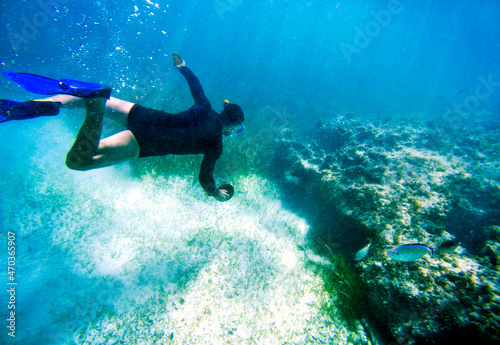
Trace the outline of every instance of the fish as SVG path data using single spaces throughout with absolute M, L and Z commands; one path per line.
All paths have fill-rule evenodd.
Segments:
M 417 244 L 404 244 L 393 248 L 387 251 L 387 256 L 396 261 L 409 262 L 417 260 L 421 258 L 427 254 L 433 255 L 434 251 L 432 248 L 424 244 L 415 243 Z
M 453 253 L 455 250 L 460 244 L 461 243 L 456 241 L 450 240 L 449 240 L 440 244 L 437 249 L 437 253 L 440 254 L 446 254 Z
M 358 251 L 355 255 L 354 260 L 357 261 L 363 260 L 368 254 L 369 252 L 372 240 L 370 239 L 368 244 Z

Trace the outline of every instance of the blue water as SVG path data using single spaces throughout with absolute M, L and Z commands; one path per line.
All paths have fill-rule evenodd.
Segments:
M 338 114 L 353 113 L 357 118 L 369 117 L 398 118 L 415 117 L 437 121 L 457 121 L 465 123 L 471 115 L 498 117 L 500 109 L 500 3 L 494 0 L 456 1 L 292 1 L 235 0 L 155 2 L 150 0 L 120 1 L 63 0 L 23 1 L 5 1 L 0 2 L 0 70 L 36 73 L 56 78 L 69 78 L 107 84 L 113 87 L 113 96 L 159 109 L 182 111 L 191 105 L 190 93 L 183 79 L 171 65 L 170 53 L 179 52 L 199 78 L 214 108 L 220 111 L 224 99 L 240 104 L 245 111 L 248 127 L 246 138 L 273 114 L 287 122 L 290 127 L 303 128 Z M 196 184 L 196 172 L 187 177 L 188 198 L 175 202 L 179 190 L 167 191 L 147 178 L 155 179 L 154 173 L 139 176 L 126 165 L 84 175 L 64 170 L 64 156 L 81 122 L 81 112 L 67 111 L 62 116 L 2 124 L 0 128 L 0 162 L 2 231 L 14 231 L 19 238 L 18 259 L 30 260 L 20 264 L 30 276 L 18 274 L 24 285 L 17 296 L 22 310 L 17 329 L 25 339 L 6 337 L 5 322 L 1 323 L 0 334 L 3 343 L 30 344 L 69 343 L 71 338 L 83 341 L 87 323 L 78 321 L 88 316 L 88 322 L 125 315 L 125 308 L 113 302 L 114 289 L 125 294 L 123 285 L 143 286 L 148 274 L 122 273 L 122 266 L 129 258 L 118 253 L 117 276 L 109 280 L 102 279 L 117 272 L 99 271 L 86 244 L 93 247 L 95 240 L 110 243 L 127 233 L 133 242 L 142 241 L 132 235 L 140 225 L 142 216 L 149 228 L 143 234 L 147 237 L 156 229 L 163 229 L 161 222 L 170 222 L 170 228 L 195 229 L 213 226 L 197 218 L 201 225 L 193 227 L 189 220 L 197 214 L 183 213 L 181 205 L 195 203 L 198 211 L 222 214 L 220 206 L 197 204 L 202 191 Z M 193 282 L 210 259 L 186 259 L 186 264 L 164 273 L 150 250 L 155 270 L 150 288 L 154 290 L 164 283 L 180 286 L 186 283 L 181 277 Z M 0 97 L 22 101 L 34 97 L 4 78 L 0 82 Z M 166 213 L 151 221 L 147 205 L 153 205 L 156 197 L 180 213 L 177 223 Z M 125 211 L 114 217 L 114 193 L 144 208 Z M 241 209 L 280 201 L 263 199 L 265 194 L 237 205 Z M 7 248 L 0 250 L 3 265 L 0 288 L 6 290 Z M 7 296 L 2 294 L 0 314 L 8 317 Z M 283 223 L 292 228 L 301 222 L 290 216 Z M 149 265 L 151 261 L 135 261 L 132 270 Z M 176 233 L 166 233 L 162 239 L 177 242 Z M 101 227 L 104 234 L 109 230 L 109 238 L 102 240 L 96 229 Z M 177 257 L 161 252 L 168 262 L 175 262 Z M 126 218 L 127 212 L 134 212 L 134 225 Z M 248 332 L 240 329 L 241 340 L 248 340 Z M 104 133 L 114 132 L 114 126 L 107 123 Z M 207 255 L 211 250 L 200 250 L 198 255 Z M 182 296 L 176 286 L 171 294 Z M 96 308 L 80 306 L 92 304 L 96 300 Z M 164 333 L 157 338 L 171 339 Z M 142 309 L 148 307 L 134 300 Z M 188 248 L 180 254 L 190 255 Z M 101 216 L 108 224 L 97 221 Z M 168 179 L 169 187 L 177 185 Z M 2 244 L 8 236 L 2 233 Z
M 2 4 L 2 29 L 0 55 L 3 70 L 30 71 L 53 76 L 75 77 L 106 82 L 130 97 L 136 94 L 130 87 L 162 86 L 170 69 L 169 53 L 179 51 L 198 75 L 214 102 L 224 97 L 237 100 L 245 106 L 282 105 L 317 116 L 344 111 L 364 115 L 370 114 L 439 116 L 449 107 L 475 92 L 480 76 L 487 77 L 490 73 L 496 81 L 500 59 L 497 53 L 500 28 L 497 22 L 500 4 L 492 0 L 465 3 L 460 1 L 435 2 L 431 1 L 319 1 L 279 4 L 273 1 L 220 0 L 207 2 L 171 3 L 103 1 L 78 1 L 60 0 L 57 12 L 49 19 L 42 7 L 19 1 Z M 477 110 L 498 111 L 498 92 L 480 103 Z

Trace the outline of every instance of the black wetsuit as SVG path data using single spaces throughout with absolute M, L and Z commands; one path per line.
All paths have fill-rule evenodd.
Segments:
M 218 192 L 214 181 L 213 174 L 215 163 L 222 153 L 223 148 L 222 139 L 222 127 L 217 117 L 217 113 L 212 109 L 209 101 L 206 97 L 199 81 L 192 71 L 188 67 L 183 67 L 179 70 L 184 76 L 188 83 L 195 102 L 194 106 L 187 110 L 177 114 L 172 114 L 136 105 L 132 107 L 128 117 L 128 128 L 134 135 L 138 142 L 140 149 L 139 157 L 158 156 L 170 154 L 182 155 L 187 154 L 204 154 L 199 175 L 200 184 L 209 195 L 214 195 Z

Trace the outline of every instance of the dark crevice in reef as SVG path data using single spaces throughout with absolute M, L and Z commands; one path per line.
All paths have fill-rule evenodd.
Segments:
M 486 231 L 480 231 L 487 228 L 500 224 L 500 188 L 478 178 L 457 175 L 450 178 L 448 183 L 445 187 L 452 196 L 451 198 L 450 207 L 445 220 L 445 226 L 462 244 L 471 254 L 480 255 L 485 243 L 491 235 Z
M 317 183 L 308 183 L 299 188 L 284 181 L 281 185 L 281 199 L 284 207 L 305 219 L 310 227 L 307 238 L 310 245 L 317 253 L 328 258 L 331 262 L 334 270 L 341 264 L 345 273 L 340 276 L 331 273 L 323 274 L 326 290 L 343 288 L 344 282 L 338 282 L 340 280 L 361 280 L 358 272 L 352 264 L 355 252 L 368 243 L 369 239 L 374 237 L 375 233 L 363 224 L 355 219 L 344 214 L 339 210 L 332 209 L 330 203 L 322 198 L 322 191 L 317 189 Z M 366 330 L 368 336 L 374 344 L 390 344 L 396 341 L 385 321 L 383 321 L 377 313 L 372 312 L 366 293 L 366 287 L 363 283 L 356 291 L 349 285 L 346 292 L 350 296 L 346 299 L 342 293 L 337 304 L 347 321 L 353 328 L 353 314 L 358 314 L 357 318 Z M 352 306 L 353 302 L 363 304 L 359 306 Z M 333 283 L 328 280 L 336 280 L 337 283 Z M 346 278 L 347 273 L 350 277 Z
M 317 185 L 311 184 L 305 189 L 299 188 L 292 188 L 286 184 L 283 184 L 281 190 L 281 199 L 284 207 L 304 218 L 308 222 L 310 229 L 307 236 L 310 243 L 314 243 L 326 246 L 339 252 L 347 258 L 352 258 L 355 252 L 368 243 L 369 239 L 375 235 L 369 228 L 362 223 L 351 217 L 347 216 L 340 211 L 332 208 L 322 197 L 322 191 L 317 189 Z
M 440 332 L 437 332 L 430 337 L 426 337 L 419 335 L 415 336 L 414 343 L 416 345 L 427 345 L 431 344 L 442 345 L 455 345 L 460 343 L 464 343 L 464 339 L 473 340 L 475 344 L 488 345 L 497 345 L 498 341 L 492 339 L 492 335 L 482 334 L 482 327 L 478 327 L 475 325 L 470 325 L 468 326 L 444 330 Z M 497 338 L 498 334 L 496 334 Z

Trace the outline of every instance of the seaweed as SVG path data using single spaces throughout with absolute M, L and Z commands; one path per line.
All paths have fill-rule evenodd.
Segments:
M 333 314 L 338 310 L 350 330 L 355 330 L 358 326 L 357 321 L 363 318 L 368 302 L 368 297 L 366 285 L 362 280 L 351 264 L 343 257 L 330 251 L 329 261 L 332 265 L 321 266 L 319 273 L 324 283 L 325 290 L 329 296 L 329 300 L 334 303 L 326 303 L 323 308 L 325 312 L 329 314 L 333 319 Z

